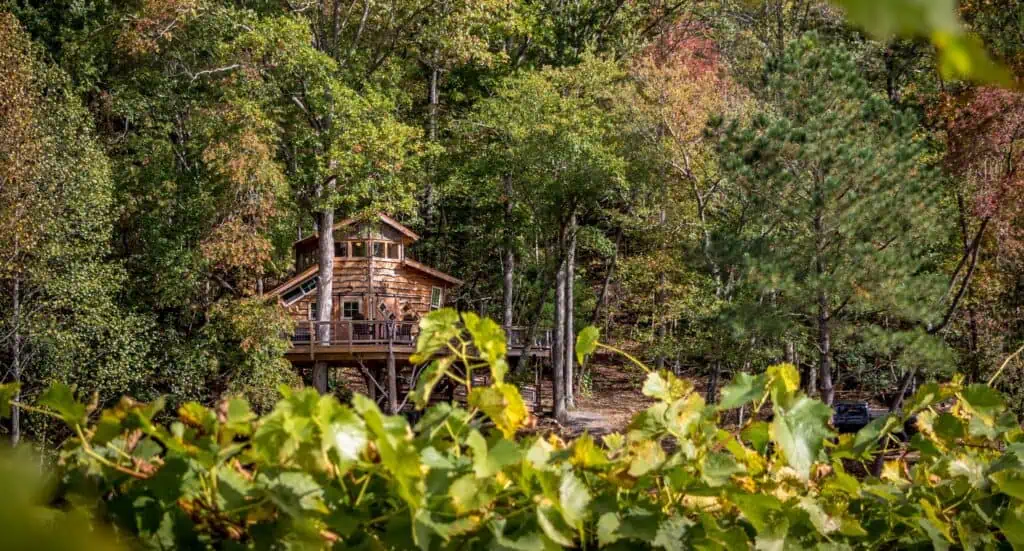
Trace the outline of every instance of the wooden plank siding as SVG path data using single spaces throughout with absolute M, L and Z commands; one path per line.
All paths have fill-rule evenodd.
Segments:
M 409 313 L 419 318 L 430 312 L 431 293 L 434 287 L 442 288 L 444 294 L 452 287 L 451 283 L 411 267 L 398 260 L 375 258 L 336 258 L 334 265 L 332 294 L 335 298 L 331 318 L 335 320 L 342 319 L 342 301 L 357 300 L 361 302 L 361 313 L 367 320 L 388 319 L 378 306 L 383 303 L 397 320 L 403 320 Z M 309 306 L 317 299 L 314 292 L 286 307 L 292 318 L 297 321 L 309 320 Z M 315 276 L 316 272 L 310 272 L 305 280 Z M 296 280 L 290 289 L 303 282 Z

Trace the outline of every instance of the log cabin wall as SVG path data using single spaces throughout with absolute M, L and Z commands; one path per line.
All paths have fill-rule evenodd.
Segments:
M 377 258 L 347 258 L 335 260 L 334 271 L 332 320 L 348 319 L 342 316 L 345 302 L 359 302 L 360 312 L 364 319 L 373 320 L 388 319 L 390 315 L 399 320 L 412 316 L 418 319 L 430 312 L 432 291 L 436 287 L 442 289 L 442 296 L 452 284 L 404 264 L 401 260 Z M 310 305 L 315 302 L 315 293 L 310 293 L 286 308 L 295 321 L 306 321 L 310 319 Z

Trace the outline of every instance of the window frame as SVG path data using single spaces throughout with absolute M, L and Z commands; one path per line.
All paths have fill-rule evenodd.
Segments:
M 349 247 L 347 241 L 335 241 L 335 258 L 349 258 L 348 251 Z
M 385 250 L 385 258 L 392 260 L 401 260 L 402 250 L 401 243 L 391 242 L 386 243 Z M 394 256 L 390 255 L 393 251 Z
M 368 257 L 367 253 L 368 249 L 364 241 L 350 241 L 350 258 L 364 258 Z M 362 255 L 356 255 L 356 250 L 360 245 L 362 248 Z
M 373 241 L 369 243 L 368 250 L 373 258 L 386 258 L 386 243 L 382 241 Z M 378 255 L 378 248 L 380 253 Z
M 281 295 L 286 307 L 290 307 L 307 296 L 315 292 L 319 284 L 319 275 L 314 275 L 309 279 L 297 284 Z M 285 300 L 284 297 L 295 290 L 299 290 L 299 294 L 290 300 Z
M 353 320 L 355 316 L 346 314 L 346 306 L 350 305 L 355 304 L 356 308 L 355 313 L 362 314 L 362 302 L 359 298 L 354 299 L 342 298 L 341 301 L 341 312 L 340 310 L 341 319 L 346 320 Z
M 430 302 L 430 306 L 431 310 L 435 310 L 440 309 L 443 305 L 443 288 L 436 286 L 432 286 L 431 291 Z M 435 293 L 436 291 L 437 298 L 436 305 L 435 302 Z
M 307 316 L 309 321 L 318 321 L 318 301 L 314 300 L 307 304 Z

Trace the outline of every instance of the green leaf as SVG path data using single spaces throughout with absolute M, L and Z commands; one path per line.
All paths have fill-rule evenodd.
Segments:
M 714 452 L 708 454 L 700 464 L 702 480 L 711 487 L 719 487 L 725 485 L 730 479 L 732 475 L 744 472 L 744 468 L 736 462 L 732 455 L 724 453 Z
M 580 526 L 587 516 L 589 512 L 587 508 L 592 498 L 585 484 L 576 476 L 571 471 L 567 471 L 562 477 L 559 489 L 559 500 L 563 516 L 568 524 L 572 526 Z
M 571 527 L 564 522 L 563 518 L 552 504 L 543 502 L 537 506 L 537 520 L 544 534 L 555 543 L 564 547 L 575 547 L 574 540 L 574 533 Z
M 11 403 L 15 398 L 20 390 L 20 383 L 8 383 L 0 385 L 0 419 L 6 419 L 10 417 L 12 409 Z
M 998 392 L 984 384 L 973 384 L 962 390 L 960 394 L 964 402 L 969 408 L 973 412 L 985 420 L 987 424 L 993 424 L 996 415 L 1005 409 L 1005 403 L 1003 398 Z
M 1007 507 L 1000 522 L 1000 526 L 1002 533 L 1016 551 L 1024 551 L 1024 505 L 1019 504 L 1013 507 Z
M 740 511 L 758 532 L 763 532 L 770 531 L 770 527 L 773 513 L 782 509 L 782 503 L 775 496 L 768 494 L 733 494 L 729 497 L 738 507 Z
M 740 371 L 730 384 L 723 388 L 720 402 L 717 407 L 722 410 L 737 408 L 760 398 L 765 394 L 767 381 L 767 377 L 764 373 L 754 376 Z
M 832 434 L 827 425 L 832 413 L 830 408 L 819 401 L 801 395 L 794 403 L 790 409 L 777 410 L 771 425 L 771 436 L 791 467 L 805 480 L 809 477 L 811 466 L 818 456 L 825 438 Z
M 364 421 L 347 407 L 341 406 L 333 418 L 324 436 L 327 441 L 327 446 L 333 448 L 337 451 L 339 458 L 342 462 L 351 462 L 358 461 L 367 447 L 369 440 Z
M 651 543 L 652 547 L 665 549 L 669 551 L 686 551 L 689 547 L 686 543 L 685 538 L 690 527 L 694 525 L 694 522 L 684 517 L 672 517 L 662 521 L 659 525 L 655 538 Z
M 455 356 L 446 356 L 432 361 L 430 365 L 420 374 L 417 385 L 413 393 L 413 400 L 417 408 L 422 409 L 428 405 L 434 388 L 447 374 L 450 367 L 455 360 Z
M 642 389 L 644 395 L 666 402 L 681 398 L 693 391 L 693 385 L 688 381 L 678 378 L 666 369 L 658 372 L 653 371 L 648 374 Z
M 473 343 L 478 352 L 479 356 L 491 366 L 494 380 L 498 383 L 503 382 L 505 372 L 508 368 L 504 363 L 507 350 L 506 338 L 503 328 L 490 318 L 480 318 L 471 312 L 464 312 L 462 316 L 463 323 L 473 339 Z
M 56 383 L 47 388 L 38 399 L 39 405 L 54 411 L 72 428 L 86 424 L 86 406 L 75 399 L 72 389 L 66 385 L 61 383 Z
M 755 450 L 762 454 L 767 453 L 767 447 L 771 439 L 770 426 L 767 422 L 761 421 L 753 421 L 747 428 L 742 431 L 741 435 L 744 440 L 748 441 Z
M 492 477 L 507 466 L 518 463 L 522 457 L 522 452 L 514 441 L 498 439 L 489 450 L 486 440 L 478 431 L 472 430 L 466 441 L 468 446 L 473 452 L 473 467 L 477 478 L 485 478 Z
M 616 513 L 609 512 L 601 515 L 598 520 L 597 525 L 597 534 L 599 546 L 602 547 L 612 544 L 619 540 L 619 536 L 617 532 L 621 524 L 621 521 Z
M 791 364 L 784 363 L 770 366 L 766 371 L 771 398 L 773 405 L 777 408 L 781 407 L 786 408 L 790 407 L 799 389 L 800 381 L 799 372 L 796 367 Z
M 576 341 L 575 349 L 578 363 L 582 365 L 587 357 L 593 353 L 596 349 L 599 338 L 599 330 L 594 326 L 588 326 L 579 332 Z
M 487 415 L 506 438 L 512 438 L 515 434 L 525 423 L 529 416 L 529 411 L 517 388 L 513 385 L 505 383 L 496 383 L 486 387 L 474 387 L 469 396 L 469 406 L 479 409 Z
M 1018 469 L 1007 469 L 988 475 L 1002 492 L 1019 500 L 1024 501 L 1024 472 Z

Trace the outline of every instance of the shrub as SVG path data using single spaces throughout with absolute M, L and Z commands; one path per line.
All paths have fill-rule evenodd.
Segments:
M 53 508 L 80 510 L 109 524 L 128 545 L 148 548 L 535 549 L 580 546 L 588 548 L 740 549 L 963 547 L 1024 547 L 1024 444 L 1020 427 L 998 393 L 983 385 L 926 384 L 908 402 L 903 414 L 877 419 L 857 434 L 837 436 L 829 425 L 831 409 L 799 392 L 798 373 L 792 365 L 774 365 L 758 376 L 742 374 L 723 391 L 721 404 L 707 405 L 690 383 L 667 372 L 649 371 L 642 392 L 658 401 L 635 417 L 624 434 L 609 434 L 599 443 L 587 434 L 568 443 L 553 435 L 515 438 L 531 420 L 516 388 L 506 382 L 505 339 L 493 321 L 444 309 L 424 318 L 417 357 L 431 362 L 415 390 L 417 403 L 425 404 L 433 386 L 445 376 L 470 387 L 474 368 L 490 370 L 493 385 L 468 388 L 468 407 L 444 403 L 429 408 L 413 428 L 403 417 L 383 415 L 373 401 L 356 394 L 349 406 L 309 390 L 282 389 L 283 396 L 271 413 L 258 418 L 243 399 L 230 400 L 214 410 L 186 403 L 168 426 L 153 421 L 163 402 L 144 404 L 127 399 L 94 417 L 65 387 L 53 387 L 40 401 L 43 408 L 69 425 L 78 436 L 66 443 L 52 471 L 59 484 L 47 503 Z M 913 414 L 920 430 L 904 448 L 885 462 L 881 477 L 857 478 L 846 467 L 870 463 Z M 756 411 L 771 403 L 772 421 L 753 420 L 732 432 L 718 426 L 723 411 L 750 404 Z M 601 346 L 590 328 L 577 339 L 581 356 Z

